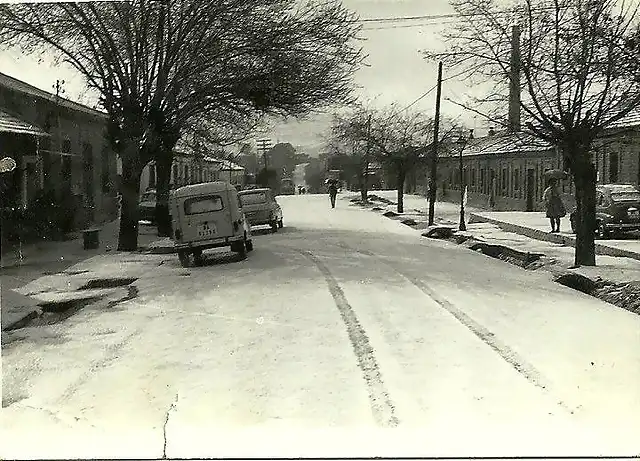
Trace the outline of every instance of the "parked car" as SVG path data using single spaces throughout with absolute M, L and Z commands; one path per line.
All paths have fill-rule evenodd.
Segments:
M 205 249 L 229 246 L 231 250 L 238 253 L 243 257 L 253 249 L 251 230 L 243 212 L 238 196 L 238 192 L 234 186 L 225 182 L 209 182 L 185 186 L 172 191 L 170 198 L 170 210 L 173 224 L 175 244 L 181 264 L 186 268 L 190 265 L 192 256 L 196 265 L 202 265 L 202 253 Z
M 640 230 L 640 190 L 633 185 L 613 184 L 601 185 L 596 187 L 596 228 L 597 236 L 604 239 L 609 237 L 613 233 L 620 233 L 629 231 Z M 570 215 L 571 228 L 574 233 L 576 228 L 576 211 L 574 210 Z
M 153 224 L 157 223 L 156 222 L 156 189 L 149 189 L 141 195 L 140 200 L 138 206 L 138 212 L 139 220 L 149 221 Z
M 276 199 L 272 190 L 268 188 L 257 188 L 259 189 L 245 190 L 238 194 L 242 208 L 248 221 L 251 226 L 266 225 L 270 225 L 274 233 L 283 227 L 283 219 L 282 210 Z

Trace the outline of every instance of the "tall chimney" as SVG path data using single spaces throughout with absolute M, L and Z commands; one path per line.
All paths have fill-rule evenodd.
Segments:
M 509 85 L 509 103 L 508 126 L 509 132 L 515 132 L 520 131 L 521 127 L 520 99 L 521 100 L 520 90 L 520 29 L 518 25 L 512 26 L 511 51 Z

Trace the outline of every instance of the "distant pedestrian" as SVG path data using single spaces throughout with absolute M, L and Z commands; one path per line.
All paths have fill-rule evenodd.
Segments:
M 328 187 L 331 203 L 332 208 L 335 208 L 335 204 L 338 191 L 338 189 L 334 181 L 329 184 L 329 189 Z
M 560 233 L 560 219 L 566 215 L 566 211 L 557 187 L 557 180 L 553 178 L 549 180 L 549 185 L 544 192 L 543 197 L 546 208 L 546 215 L 550 220 L 552 233 Z

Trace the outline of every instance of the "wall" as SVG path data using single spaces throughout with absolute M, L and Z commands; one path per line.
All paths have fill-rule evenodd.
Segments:
M 175 155 L 171 168 L 170 187 L 176 187 L 203 182 L 215 181 L 219 179 L 218 163 L 197 159 L 184 155 Z M 157 175 L 155 166 L 155 162 L 151 161 L 142 171 L 140 185 L 140 195 L 148 189 L 157 187 Z
M 44 176 L 44 187 L 55 191 L 61 199 L 72 197 L 75 204 L 74 223 L 77 228 L 114 219 L 117 215 L 115 206 L 116 186 L 116 156 L 111 150 L 104 136 L 106 124 L 106 116 L 92 109 L 63 100 L 58 104 L 49 100 L 53 96 L 20 82 L 17 86 L 6 86 L 0 82 L 0 107 L 51 134 L 51 138 L 41 138 L 39 148 Z M 29 87 L 29 93 L 21 90 Z

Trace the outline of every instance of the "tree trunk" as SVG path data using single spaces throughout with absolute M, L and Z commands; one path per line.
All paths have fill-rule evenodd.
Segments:
M 121 210 L 120 225 L 118 243 L 118 251 L 133 251 L 137 250 L 138 242 L 138 207 L 140 180 L 142 169 L 136 155 L 125 151 L 122 159 Z
M 170 189 L 171 169 L 173 158 L 173 151 L 170 149 L 160 149 L 156 158 L 156 173 L 157 177 L 156 198 L 156 217 L 158 233 L 158 237 L 170 237 L 172 233 L 171 219 L 169 209 L 169 199 Z
M 587 159 L 573 162 L 573 170 L 577 211 L 576 212 L 576 231 L 575 266 L 596 266 L 595 247 L 595 240 L 596 222 L 595 218 L 596 200 L 596 173 L 594 165 Z M 580 151 L 573 156 L 573 158 L 585 159 L 586 155 Z
M 363 160 L 361 167 L 361 199 L 364 203 L 368 201 L 368 177 L 369 163 L 367 158 L 365 157 Z
M 404 213 L 404 206 L 403 201 L 405 180 L 406 178 L 406 172 L 403 166 L 398 166 L 397 175 L 397 184 L 396 182 L 397 190 L 397 213 Z

